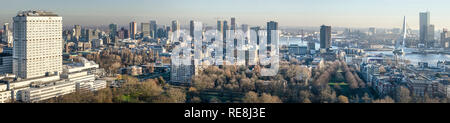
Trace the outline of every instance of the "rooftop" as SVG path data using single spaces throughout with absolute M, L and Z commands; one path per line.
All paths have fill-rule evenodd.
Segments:
M 58 16 L 58 15 L 52 12 L 43 11 L 37 10 L 29 10 L 27 11 L 22 11 L 18 12 L 17 16 L 19 17 L 30 16 Z

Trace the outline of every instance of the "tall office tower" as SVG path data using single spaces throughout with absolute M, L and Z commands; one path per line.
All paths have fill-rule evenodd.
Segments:
M 137 27 L 136 22 L 132 21 L 134 22 L 130 22 L 129 27 L 130 27 L 129 30 L 129 35 L 131 39 L 136 39 L 137 29 Z
M 179 25 L 178 20 L 173 20 L 172 23 L 172 31 L 174 32 L 178 30 L 180 30 L 180 23 Z
M 227 51 L 226 47 L 227 45 L 226 41 L 227 33 L 229 29 L 228 23 L 225 19 L 223 22 L 223 32 L 222 30 L 223 38 L 223 59 L 227 58 L 226 57 L 226 49 Z
M 82 35 L 82 30 L 80 25 L 74 25 L 74 33 L 75 41 L 79 41 Z
M 272 44 L 271 39 L 272 41 L 271 37 L 272 39 L 272 31 L 277 30 L 278 30 L 278 22 L 272 21 L 268 22 L 267 23 L 267 45 L 268 43 L 267 50 L 270 51 L 271 51 L 271 47 L 268 45 Z
M 228 22 L 227 21 L 223 21 L 223 34 L 224 42 L 227 35 L 227 31 L 230 30 L 229 27 Z
M 328 26 L 322 25 L 320 29 L 320 48 L 322 49 L 326 49 L 331 48 L 331 26 Z
M 141 23 L 141 29 L 142 37 L 145 37 L 150 36 L 150 23 Z
M 194 38 L 194 33 L 195 23 L 192 19 L 190 22 L 190 35 L 193 40 Z
M 14 37 L 17 41 L 14 43 L 13 64 L 13 73 L 22 78 L 30 78 L 39 77 L 55 73 L 62 73 L 62 46 L 63 48 L 62 39 L 62 17 L 50 12 L 40 11 L 23 11 L 13 18 L 14 22 Z
M 217 22 L 217 31 L 220 32 L 218 33 L 223 32 L 223 26 L 221 21 L 219 19 Z
M 115 42 L 115 38 L 117 35 L 117 24 L 111 24 L 109 25 L 110 35 L 109 33 L 111 40 L 112 38 L 113 42 Z
M 420 39 L 420 43 L 424 44 L 428 44 L 425 42 L 428 42 L 429 37 L 427 36 L 429 36 L 428 32 L 429 34 L 430 20 L 430 12 L 421 12 L 419 13 L 420 19 L 420 28 L 419 26 L 420 32 L 420 36 L 419 34 Z
M 237 27 L 236 20 L 233 16 L 231 19 L 231 23 L 230 28 L 231 26 L 230 30 L 236 30 L 236 25 Z
M 435 26 L 432 24 L 430 24 L 428 28 L 428 36 L 427 43 L 429 47 L 434 47 L 434 43 L 435 39 L 434 41 L 435 33 Z
M 157 31 L 157 22 L 155 20 L 151 20 L 150 23 L 150 35 L 152 38 L 156 38 L 157 34 L 156 35 Z
M 249 42 L 249 37 L 244 36 L 246 37 L 244 37 L 244 42 L 243 42 L 245 47 L 244 51 L 245 50 L 244 54 L 245 58 L 245 65 L 249 65 L 251 61 L 255 61 L 254 56 L 253 58 L 250 54 L 254 54 L 254 55 L 253 56 L 257 54 L 255 54 L 253 53 L 257 52 L 254 50 L 256 50 L 256 46 L 249 46 L 250 40 Z M 244 33 L 245 36 L 245 33 L 251 34 L 250 33 L 250 28 L 247 24 L 243 24 L 241 25 L 242 31 Z M 239 54 L 238 52 L 237 54 Z

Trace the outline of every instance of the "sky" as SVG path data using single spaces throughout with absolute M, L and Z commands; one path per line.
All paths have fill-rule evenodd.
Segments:
M 125 25 L 131 21 L 142 22 L 147 22 L 150 20 L 157 20 L 159 24 L 169 24 L 171 20 L 179 20 L 181 25 L 187 25 L 190 20 L 196 20 L 201 21 L 209 25 L 214 25 L 218 19 L 229 21 L 230 17 L 236 17 L 238 24 L 244 24 L 264 26 L 266 22 L 271 20 L 278 21 L 280 26 L 309 26 L 314 27 L 324 24 L 339 27 L 350 27 L 363 28 L 368 27 L 391 28 L 401 28 L 403 16 L 407 17 L 408 24 L 409 28 L 418 29 L 419 19 L 419 12 L 426 11 L 430 11 L 431 15 L 431 24 L 434 24 L 438 30 L 445 27 L 450 27 L 450 0 L 0 0 L 0 23 L 11 22 L 13 17 L 21 10 L 42 10 L 51 11 L 56 13 L 63 17 L 64 21 L 64 25 L 72 25 L 76 24 L 87 25 L 106 25 L 110 23 L 116 23 L 120 25 Z

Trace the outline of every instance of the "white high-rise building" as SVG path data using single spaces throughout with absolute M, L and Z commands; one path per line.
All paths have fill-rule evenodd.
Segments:
M 13 66 L 13 73 L 19 77 L 24 79 L 31 78 L 39 77 L 51 74 L 63 72 L 62 71 L 62 17 L 50 12 L 40 11 L 24 11 L 18 13 L 16 17 L 13 18 L 14 22 L 14 37 Z

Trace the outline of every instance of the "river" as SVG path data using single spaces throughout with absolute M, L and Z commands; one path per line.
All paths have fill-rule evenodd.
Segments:
M 438 61 L 442 61 L 447 60 L 445 61 L 450 61 L 450 55 L 444 54 L 416 54 L 410 53 L 414 50 L 412 49 L 408 49 L 408 48 L 404 50 L 405 52 L 405 56 L 403 57 L 411 62 L 411 64 L 416 65 L 419 63 L 417 62 L 429 62 L 427 63 L 431 66 L 436 66 Z M 292 37 L 288 39 L 287 37 L 280 37 L 280 45 L 296 44 L 305 46 L 307 45 L 307 41 L 301 41 L 301 38 L 297 37 Z M 368 54 L 376 55 L 375 54 L 393 55 L 392 51 L 366 51 L 367 55 Z M 318 49 L 320 48 L 320 44 L 318 43 L 317 42 L 315 46 L 317 50 Z M 335 48 L 337 47 L 332 47 Z

